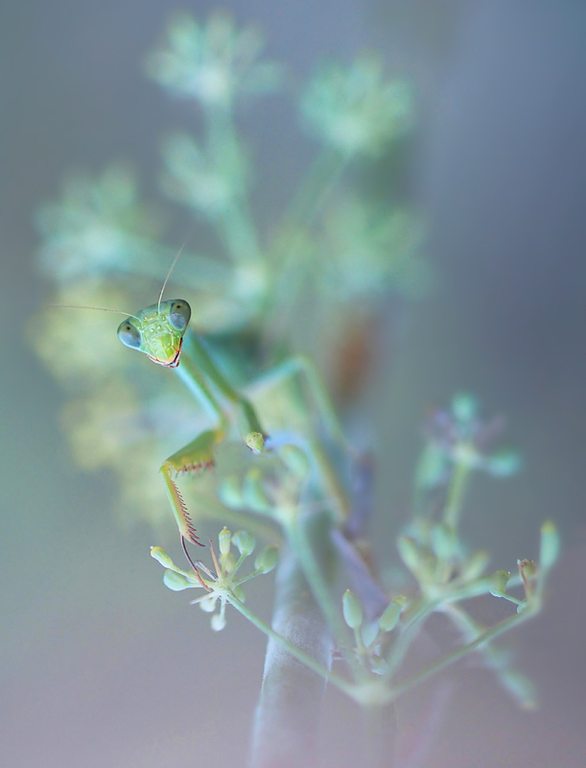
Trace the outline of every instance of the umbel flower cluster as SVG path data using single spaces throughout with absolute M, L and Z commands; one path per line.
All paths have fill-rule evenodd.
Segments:
M 269 545 L 259 552 L 254 561 L 253 569 L 245 575 L 240 574 L 240 570 L 245 561 L 252 555 L 256 546 L 256 540 L 247 531 L 239 531 L 234 534 L 224 527 L 218 536 L 219 550 L 219 557 L 210 541 L 210 553 L 213 565 L 211 569 L 201 562 L 190 572 L 176 565 L 172 559 L 162 547 L 151 547 L 151 556 L 165 568 L 163 579 L 165 585 L 172 591 L 182 591 L 188 589 L 203 589 L 205 594 L 193 600 L 191 604 L 197 604 L 204 612 L 212 614 L 210 627 L 217 632 L 225 628 L 226 622 L 226 605 L 230 603 L 239 605 L 245 602 L 243 584 L 258 576 L 270 573 L 276 567 L 278 556 L 277 547 Z M 238 553 L 237 557 L 232 550 L 232 546 Z

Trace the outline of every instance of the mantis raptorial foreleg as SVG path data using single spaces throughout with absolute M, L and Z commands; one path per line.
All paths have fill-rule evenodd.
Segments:
M 209 430 L 202 433 L 194 440 L 165 460 L 160 469 L 163 476 L 169 498 L 181 536 L 195 544 L 202 545 L 182 493 L 179 488 L 177 480 L 180 475 L 191 473 L 201 473 L 214 467 L 214 448 L 221 439 L 221 432 Z

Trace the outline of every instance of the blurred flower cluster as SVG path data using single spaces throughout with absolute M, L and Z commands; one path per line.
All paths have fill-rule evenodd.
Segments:
M 321 67 L 307 89 L 302 102 L 303 115 L 309 129 L 327 145 L 344 155 L 375 155 L 383 153 L 389 142 L 405 131 L 411 119 L 411 94 L 405 82 L 388 82 L 385 78 L 381 63 L 377 58 L 358 58 L 350 68 L 332 64 Z
M 251 213 L 255 162 L 239 124 L 239 110 L 261 95 L 282 90 L 285 68 L 265 58 L 263 37 L 255 27 L 240 26 L 226 13 L 213 13 L 203 23 L 185 14 L 174 16 L 156 50 L 146 59 L 147 74 L 170 94 L 196 107 L 194 124 L 164 140 L 162 156 L 161 201 L 144 200 L 135 174 L 125 166 L 111 166 L 95 178 L 79 175 L 66 181 L 61 198 L 46 205 L 39 213 L 39 263 L 51 286 L 50 304 L 34 322 L 44 327 L 44 334 L 31 333 L 32 342 L 43 360 L 71 395 L 62 418 L 77 460 L 86 467 L 111 467 L 119 477 L 125 506 L 142 519 L 155 520 L 168 514 L 156 470 L 164 456 L 196 434 L 199 418 L 174 382 L 163 372 L 121 349 L 115 338 L 116 316 L 93 308 L 110 308 L 129 314 L 154 301 L 182 237 L 173 228 L 178 216 L 195 221 L 167 291 L 189 300 L 196 330 L 205 334 L 236 380 L 269 365 L 293 347 L 325 361 L 324 350 L 333 349 L 355 317 L 375 319 L 389 295 L 411 297 L 425 289 L 430 273 L 420 254 L 422 233 L 418 218 L 391 182 L 383 193 L 365 192 L 371 160 L 393 155 L 412 120 L 411 98 L 406 83 L 387 80 L 379 59 L 362 57 L 347 65 L 323 64 L 302 90 L 298 110 L 301 123 L 318 139 L 314 160 L 300 180 L 279 220 L 259 224 Z M 206 252 L 193 251 L 193 242 L 204 243 Z M 247 369 L 243 371 L 241 349 L 247 349 Z M 337 382 L 329 377 L 335 395 Z
M 263 60 L 261 56 L 264 46 L 263 36 L 255 27 L 249 26 L 238 28 L 231 16 L 217 11 L 205 23 L 199 23 L 191 16 L 184 13 L 178 14 L 170 21 L 164 43 L 147 58 L 147 72 L 164 88 L 180 97 L 196 100 L 209 109 L 232 107 L 237 100 L 243 100 L 275 89 L 281 78 L 281 68 L 273 62 Z
M 450 408 L 445 410 L 439 409 L 433 412 L 425 427 L 426 445 L 419 464 L 416 482 L 417 486 L 423 489 L 432 489 L 437 486 L 441 486 L 454 471 L 466 472 L 474 470 L 486 472 L 494 477 L 507 477 L 518 471 L 521 462 L 518 454 L 510 450 L 491 451 L 491 446 L 503 430 L 503 419 L 498 417 L 487 420 L 481 417 L 479 405 L 475 398 L 463 393 L 454 397 Z

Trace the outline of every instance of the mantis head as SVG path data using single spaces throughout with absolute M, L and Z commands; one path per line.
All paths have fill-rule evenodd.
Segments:
M 191 316 L 191 309 L 187 301 L 180 299 L 171 299 L 163 301 L 140 310 L 134 315 L 125 319 L 118 328 L 117 335 L 121 342 L 128 347 L 144 353 L 155 363 L 172 369 L 178 366 L 182 347 L 183 338 Z

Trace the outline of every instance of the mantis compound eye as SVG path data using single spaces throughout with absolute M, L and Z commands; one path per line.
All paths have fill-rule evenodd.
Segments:
M 124 320 L 118 328 L 117 333 L 119 340 L 127 347 L 134 349 L 139 349 L 141 345 L 141 337 L 139 332 L 129 320 Z
M 170 301 L 169 321 L 174 328 L 179 331 L 183 331 L 186 329 L 190 319 L 191 313 L 191 309 L 187 301 L 179 299 Z

